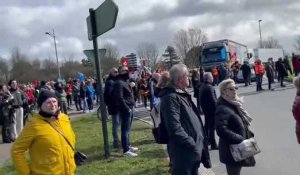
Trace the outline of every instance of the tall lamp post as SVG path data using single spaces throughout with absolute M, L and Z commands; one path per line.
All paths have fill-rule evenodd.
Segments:
M 259 29 L 260 35 L 260 48 L 262 48 L 263 47 L 262 42 L 261 29 L 261 25 L 260 24 L 262 21 L 263 20 L 258 20 L 259 24 Z
M 56 55 L 57 66 L 59 79 L 61 79 L 61 76 L 60 71 L 58 58 L 57 51 L 56 42 L 54 29 L 53 28 L 53 33 L 47 32 L 45 32 L 45 34 L 51 36 L 54 40 L 55 53 Z

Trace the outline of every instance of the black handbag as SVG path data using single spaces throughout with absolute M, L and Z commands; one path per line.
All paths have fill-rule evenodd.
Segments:
M 85 154 L 78 151 L 76 151 L 74 157 L 76 165 L 78 165 L 79 166 L 84 164 L 87 159 L 87 156 Z
M 50 123 L 49 121 L 45 120 L 44 121 L 46 122 L 54 129 L 63 137 L 74 152 L 74 156 L 75 164 L 78 166 L 83 165 L 86 161 L 88 157 L 83 153 L 78 151 L 76 151 L 76 150 L 71 144 L 64 134 Z

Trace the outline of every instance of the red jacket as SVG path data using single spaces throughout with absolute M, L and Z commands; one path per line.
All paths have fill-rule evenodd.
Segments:
M 261 63 L 257 62 L 254 64 L 254 66 L 256 75 L 261 74 L 259 75 L 264 75 L 265 71 L 264 67 Z
M 297 140 L 300 145 L 300 91 L 298 91 L 294 101 L 292 110 L 294 118 L 295 118 L 296 122 L 296 129 L 295 127 L 296 132 Z
M 68 95 L 72 95 L 72 91 L 73 85 L 71 84 L 70 83 L 66 89 L 67 96 Z
M 25 94 L 28 100 L 29 105 L 30 104 L 33 104 L 35 102 L 35 98 L 33 90 L 29 89 L 27 90 L 25 90 Z

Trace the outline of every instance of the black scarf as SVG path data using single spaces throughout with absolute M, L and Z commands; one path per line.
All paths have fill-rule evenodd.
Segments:
M 59 111 L 59 110 L 54 114 L 45 112 L 41 110 L 40 109 L 39 113 L 42 117 L 46 118 L 50 118 L 55 117 L 53 118 L 58 119 Z

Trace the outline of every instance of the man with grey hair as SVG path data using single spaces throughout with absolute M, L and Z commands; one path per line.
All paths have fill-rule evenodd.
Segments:
M 198 168 L 200 167 L 200 163 L 203 163 L 205 167 L 209 168 L 211 167 L 209 155 L 206 143 L 202 120 L 201 119 L 197 108 L 193 102 L 190 94 L 185 90 L 189 85 L 189 73 L 187 67 L 183 64 L 175 64 L 170 71 L 171 82 L 167 88 L 161 99 L 161 120 L 165 125 L 169 140 L 168 141 L 168 148 L 170 159 L 172 163 L 172 168 L 171 175 L 198 175 Z
M 214 126 L 215 122 L 214 118 L 216 107 L 217 99 L 215 90 L 213 86 L 212 87 L 213 81 L 213 77 L 211 73 L 209 72 L 205 72 L 203 76 L 204 81 L 199 91 L 199 103 L 203 111 L 205 118 L 205 133 L 209 141 L 212 150 L 218 149 L 218 147 L 215 138 L 215 128 Z

